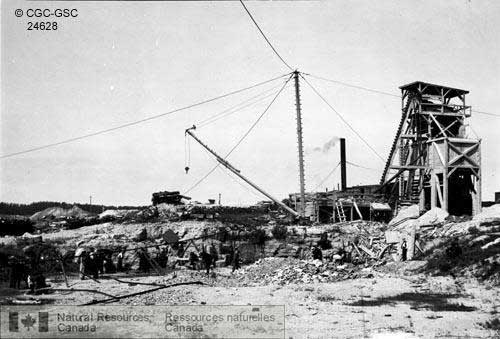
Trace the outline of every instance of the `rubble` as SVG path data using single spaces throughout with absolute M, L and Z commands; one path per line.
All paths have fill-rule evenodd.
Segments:
M 420 213 L 419 206 L 417 205 L 410 205 L 412 206 L 403 207 L 395 217 L 389 222 L 389 226 L 395 225 L 399 223 L 404 221 L 406 219 L 416 219 L 419 217 Z
M 445 222 L 446 218 L 449 216 L 448 212 L 447 212 L 440 208 L 436 207 L 435 207 L 425 213 L 417 219 L 417 225 L 420 226 L 430 225 L 437 224 Z
M 236 279 L 244 285 L 265 285 L 272 284 L 281 285 L 292 284 L 315 283 L 333 282 L 350 279 L 365 277 L 373 277 L 373 270 L 369 267 L 357 267 L 352 264 L 345 264 L 341 265 L 330 261 L 310 260 L 303 260 L 288 258 L 271 258 L 258 259 L 254 264 L 247 266 L 236 273 Z
M 120 219 L 133 217 L 140 210 L 136 209 L 110 209 L 106 210 L 97 216 L 100 219 L 110 218 L 115 219 Z
M 482 212 L 478 214 L 473 217 L 473 220 L 477 222 L 496 222 L 494 221 L 500 222 L 500 204 L 494 204 L 494 205 L 487 207 L 482 208 Z

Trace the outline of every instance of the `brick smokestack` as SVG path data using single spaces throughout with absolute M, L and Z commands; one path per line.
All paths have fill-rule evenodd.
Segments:
M 340 157 L 341 177 L 341 190 L 343 191 L 345 190 L 347 186 L 346 181 L 346 159 L 345 142 L 345 138 L 340 138 Z

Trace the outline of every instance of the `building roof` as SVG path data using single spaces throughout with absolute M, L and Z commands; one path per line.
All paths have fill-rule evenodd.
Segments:
M 424 88 L 426 89 L 422 92 L 426 94 L 437 95 L 441 95 L 441 89 L 444 89 L 445 97 L 451 98 L 469 93 L 469 91 L 461 89 L 449 87 L 441 85 L 433 84 L 420 81 L 416 81 L 402 86 L 398 87 L 403 90 L 408 90 L 419 91 Z

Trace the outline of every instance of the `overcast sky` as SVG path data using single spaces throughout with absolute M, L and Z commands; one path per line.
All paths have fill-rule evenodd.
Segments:
M 47 2 L 1 1 L 1 78 L 2 94 L 1 117 L 1 155 L 8 154 L 113 127 L 181 107 L 282 75 L 289 72 L 264 41 L 239 2 Z M 500 1 L 458 1 L 248 1 L 247 6 L 281 55 L 289 64 L 303 72 L 396 94 L 400 85 L 419 80 L 470 90 L 467 101 L 474 109 L 499 114 L 500 72 L 499 43 Z M 261 98 L 276 92 L 283 81 L 278 80 L 252 90 L 188 110 L 94 137 L 0 160 L 0 200 L 21 203 L 43 200 L 75 202 L 88 202 L 90 194 L 96 204 L 149 204 L 152 192 L 163 190 L 186 191 L 215 165 L 215 161 L 192 140 L 189 173 L 185 173 L 184 129 L 261 93 Z M 287 87 L 256 127 L 228 159 L 237 169 L 280 199 L 298 189 L 297 149 L 293 87 Z M 304 130 L 306 181 L 307 190 L 313 190 L 339 161 L 338 143 L 327 150 L 317 150 L 336 137 L 347 138 L 347 160 L 369 168 L 348 167 L 348 185 L 378 183 L 384 163 L 302 82 L 301 89 Z M 311 82 L 380 155 L 387 157 L 399 120 L 401 103 L 398 98 L 364 91 L 310 78 Z M 254 105 L 197 130 L 197 135 L 224 156 L 254 122 L 273 97 L 269 96 Z M 473 113 L 470 123 L 482 140 L 483 200 L 493 200 L 494 191 L 500 191 L 498 134 L 500 118 Z M 222 203 L 248 203 L 266 199 L 233 177 L 220 167 L 188 194 L 200 202 L 222 193 Z M 16 8 L 77 8 L 78 18 L 59 18 L 57 31 L 27 31 L 27 17 L 18 18 L 13 14 Z M 333 188 L 339 181 L 339 170 L 317 189 Z

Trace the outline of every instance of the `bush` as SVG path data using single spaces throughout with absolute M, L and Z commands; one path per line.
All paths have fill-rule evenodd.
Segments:
M 272 231 L 271 231 L 274 238 L 278 240 L 281 240 L 286 238 L 288 233 L 287 228 L 286 226 L 282 225 L 275 225 L 272 229 Z

